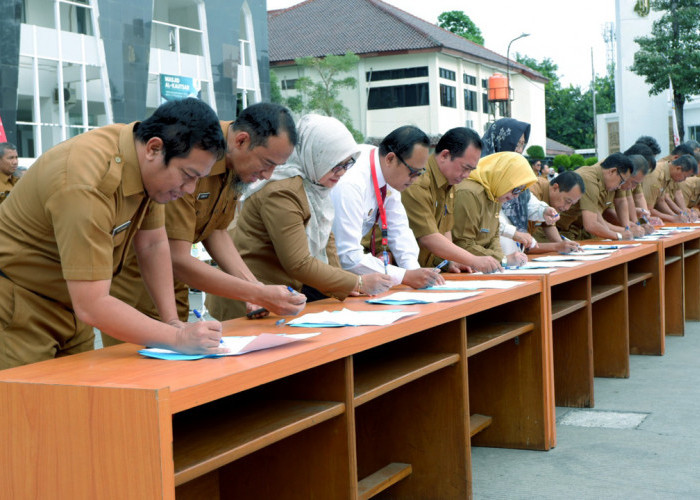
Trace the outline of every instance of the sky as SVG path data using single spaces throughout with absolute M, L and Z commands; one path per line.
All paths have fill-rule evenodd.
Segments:
M 606 45 L 603 38 L 604 24 L 615 21 L 615 0 L 587 0 L 583 3 L 566 0 L 382 0 L 426 21 L 436 24 L 439 14 L 446 11 L 459 10 L 465 12 L 481 31 L 485 41 L 484 46 L 506 57 L 508 42 L 525 32 L 531 35 L 511 43 L 510 57 L 514 60 L 516 52 L 540 61 L 549 57 L 559 67 L 557 72 L 564 87 L 572 84 L 588 89 L 592 76 L 591 61 L 591 47 L 593 51 L 593 65 L 597 75 L 602 76 L 606 73 L 607 58 Z M 267 10 L 283 8 L 298 4 L 301 0 L 267 0 Z

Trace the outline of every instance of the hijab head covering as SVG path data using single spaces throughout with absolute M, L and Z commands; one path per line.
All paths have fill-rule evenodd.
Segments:
M 360 153 L 359 148 L 352 135 L 345 126 L 336 118 L 314 114 L 306 114 L 297 123 L 297 144 L 285 165 L 276 167 L 270 179 L 257 182 L 249 186 L 244 193 L 244 199 L 249 197 L 268 183 L 297 176 L 301 177 L 310 208 L 310 218 L 306 226 L 309 248 L 312 256 L 327 263 L 326 249 L 334 216 L 334 208 L 329 196 L 330 188 L 317 184 L 319 180 L 338 164 L 349 157 L 357 159 Z
M 481 156 L 484 157 L 494 153 L 508 151 L 515 151 L 520 137 L 524 135 L 526 144 L 528 142 L 531 128 L 529 123 L 523 122 L 510 118 L 501 118 L 490 125 L 482 138 L 483 146 Z
M 528 187 L 535 183 L 537 179 L 528 162 L 522 155 L 512 152 L 503 152 L 490 155 L 481 159 L 476 169 L 472 171 L 469 178 L 477 182 L 483 186 L 488 196 L 492 201 L 497 202 L 500 197 L 510 192 L 515 188 L 523 186 Z

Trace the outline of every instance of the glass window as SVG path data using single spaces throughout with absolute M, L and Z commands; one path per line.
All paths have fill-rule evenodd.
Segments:
M 488 113 L 489 108 L 488 93 L 482 93 L 482 112 L 484 113 Z
M 387 70 L 372 71 L 366 72 L 366 81 L 379 81 L 386 80 L 410 78 L 427 77 L 428 75 L 428 69 L 427 65 L 422 67 L 402 68 Z
M 449 80 L 456 81 L 456 74 L 454 71 L 448 70 L 444 68 L 440 68 L 439 70 L 439 74 L 441 78 L 447 79 Z
M 472 90 L 464 89 L 464 106 L 465 110 L 472 111 L 477 111 L 477 92 Z
M 442 106 L 456 108 L 456 87 L 440 84 L 440 102 Z
M 488 79 L 482 79 L 481 82 L 481 87 L 487 89 L 488 89 Z
M 427 83 L 405 85 L 371 88 L 369 93 L 368 102 L 368 110 L 383 109 L 429 105 L 429 87 Z
M 698 141 L 700 137 L 700 126 L 690 126 L 689 129 L 689 135 L 691 140 L 695 140 Z
M 463 82 L 464 84 L 476 86 L 476 77 L 465 73 L 464 75 L 463 73 Z

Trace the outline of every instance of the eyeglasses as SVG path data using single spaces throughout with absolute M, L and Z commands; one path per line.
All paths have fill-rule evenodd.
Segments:
M 516 149 L 520 149 L 520 150 L 524 149 L 525 145 L 526 145 L 526 141 L 522 140 L 518 141 L 518 142 L 516 146 Z
M 341 172 L 342 171 L 346 171 L 350 169 L 355 163 L 356 161 L 355 159 L 351 157 L 347 161 L 338 164 L 331 169 L 332 174 L 337 174 Z
M 409 171 L 409 176 L 410 178 L 414 178 L 422 175 L 426 170 L 426 168 L 418 169 L 416 169 L 407 164 L 399 154 L 395 152 L 390 149 L 390 150 L 396 157 Z
M 512 190 L 511 193 L 516 196 L 523 192 L 523 191 L 527 189 L 528 188 L 524 185 L 517 187 Z
M 626 183 L 629 179 L 631 176 L 627 178 L 624 178 L 620 172 L 616 168 L 617 173 L 620 178 L 620 182 L 618 186 L 619 187 Z

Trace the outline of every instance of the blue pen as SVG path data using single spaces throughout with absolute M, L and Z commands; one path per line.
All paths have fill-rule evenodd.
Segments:
M 282 326 L 285 322 L 287 320 L 283 319 L 281 319 L 275 322 L 276 327 L 277 326 Z
M 193 313 L 197 319 L 197 321 L 204 321 L 204 319 L 202 315 L 197 309 L 193 309 Z M 224 344 L 224 342 L 223 338 L 221 339 L 220 340 L 220 345 L 223 344 Z
M 449 263 L 449 260 L 443 260 L 442 262 L 437 265 L 434 269 L 434 271 L 438 272 Z
M 288 285 L 287 287 L 288 291 L 289 291 L 293 294 L 297 294 L 298 292 L 292 288 L 292 287 Z
M 384 250 L 383 253 L 383 260 L 385 271 L 385 275 L 388 274 L 388 260 L 389 262 L 388 254 L 386 250 Z

